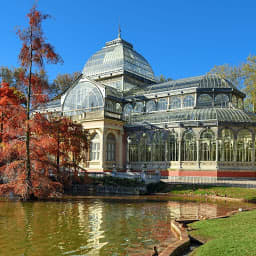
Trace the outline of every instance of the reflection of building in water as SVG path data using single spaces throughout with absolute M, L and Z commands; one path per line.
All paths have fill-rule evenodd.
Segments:
M 106 243 L 102 243 L 101 244 L 100 239 L 104 238 L 104 231 L 101 227 L 101 226 L 103 222 L 103 206 L 98 204 L 96 205 L 94 204 L 88 207 L 88 214 L 89 224 L 88 222 L 89 228 L 89 233 L 88 248 L 92 248 L 88 255 L 92 255 L 95 256 L 100 255 L 100 250 Z
M 171 217 L 173 218 L 196 219 L 202 217 L 215 217 L 219 215 L 218 212 L 218 206 L 217 204 L 197 203 L 190 203 L 186 202 L 186 203 L 173 202 L 169 202 L 168 201 L 167 206 L 169 208 Z

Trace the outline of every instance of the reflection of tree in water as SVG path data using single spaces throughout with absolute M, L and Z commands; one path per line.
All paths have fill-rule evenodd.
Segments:
M 192 203 L 164 202 L 144 201 L 128 200 L 130 201 L 118 200 L 87 199 L 83 201 L 47 202 L 28 202 L 24 203 L 16 202 L 0 202 L 0 255 L 22 255 L 27 256 L 66 255 L 98 255 L 102 256 L 117 255 L 127 255 L 131 256 L 140 255 L 152 255 L 153 250 L 153 246 L 157 246 L 160 251 L 175 239 L 170 229 L 170 220 L 174 213 L 181 216 L 187 213 L 195 213 L 201 215 L 206 214 L 210 216 L 221 215 L 228 211 L 239 208 L 236 202 L 232 207 L 231 203 L 225 204 Z M 240 207 L 245 208 L 240 203 Z
M 25 245 L 24 239 L 26 235 L 25 224 L 25 213 L 21 202 L 0 202 L 0 240 L 1 244 L 0 249 L 0 255 L 10 255 L 10 248 L 12 248 L 11 254 L 15 255 L 21 255 L 24 251 L 24 243 Z

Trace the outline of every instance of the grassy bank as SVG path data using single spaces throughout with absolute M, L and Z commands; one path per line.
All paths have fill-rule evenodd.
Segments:
M 243 212 L 237 214 L 231 217 L 223 219 L 206 220 L 193 223 L 188 226 L 193 230 L 188 233 L 196 238 L 201 240 L 208 243 L 206 243 L 195 250 L 192 255 L 195 256 L 216 256 L 216 255 L 220 256 L 224 255 L 247 256 L 256 255 L 256 248 L 255 244 L 256 238 L 256 212 L 254 209 L 253 211 Z
M 168 193 L 171 195 L 176 195 L 199 196 L 217 196 L 233 198 L 237 198 L 245 200 L 245 201 L 256 202 L 256 189 L 251 189 L 235 187 L 209 186 L 211 185 L 178 185 L 166 184 L 162 182 L 159 183 L 155 184 L 154 184 L 149 187 L 149 191 L 152 193 L 157 193 L 161 192 Z

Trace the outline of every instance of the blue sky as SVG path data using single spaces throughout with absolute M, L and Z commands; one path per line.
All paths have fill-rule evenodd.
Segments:
M 38 9 L 52 16 L 52 19 L 45 21 L 43 28 L 48 41 L 53 45 L 64 60 L 64 65 L 52 65 L 45 67 L 51 80 L 59 73 L 70 73 L 76 71 L 81 71 L 86 61 L 91 55 L 104 46 L 105 42 L 116 38 L 119 20 L 121 25 L 123 38 L 134 45 L 135 50 L 144 56 L 151 65 L 156 75 L 162 74 L 166 77 L 170 77 L 174 79 L 204 74 L 215 65 L 227 64 L 236 65 L 245 60 L 249 54 L 256 54 L 256 0 L 218 0 L 214 1 L 202 0 L 157 0 L 136 0 L 123 1 L 119 0 L 72 0 L 38 0 Z M 0 25 L 1 30 L 0 51 L 0 66 L 18 66 L 17 57 L 20 49 L 21 43 L 15 33 L 15 26 L 26 26 L 27 22 L 26 15 L 33 4 L 34 0 L 0 0 L 1 4 Z

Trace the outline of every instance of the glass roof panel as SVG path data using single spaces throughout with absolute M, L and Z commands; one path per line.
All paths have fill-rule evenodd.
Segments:
M 64 114 L 69 115 L 75 115 L 80 114 L 84 112 L 93 111 L 103 107 L 103 97 L 101 93 L 97 87 L 93 84 L 87 81 L 81 81 L 74 87 L 69 91 L 66 97 L 64 102 L 63 109 Z

